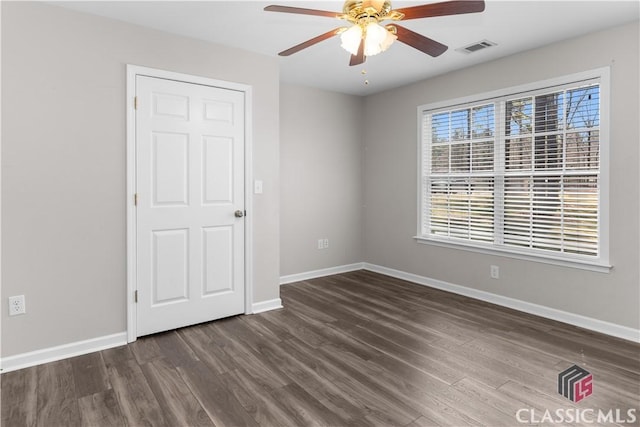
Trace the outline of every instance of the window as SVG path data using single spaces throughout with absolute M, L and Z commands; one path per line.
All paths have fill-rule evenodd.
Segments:
M 419 107 L 421 125 L 421 189 L 419 241 L 493 252 L 523 258 L 608 271 L 607 200 L 608 174 L 603 159 L 607 158 L 605 131 L 608 103 L 604 102 L 608 88 L 607 69 L 584 74 L 436 105 Z

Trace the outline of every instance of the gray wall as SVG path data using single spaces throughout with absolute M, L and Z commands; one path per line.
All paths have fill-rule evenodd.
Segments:
M 361 232 L 362 204 L 362 149 L 363 100 L 359 97 L 290 85 L 282 85 L 280 93 L 281 135 L 280 149 L 281 167 L 281 276 L 359 262 L 363 260 Z M 329 249 L 317 250 L 317 238 L 329 238 Z
M 44 4 L 2 2 L 2 357 L 126 331 L 125 150 L 125 68 L 128 63 L 247 84 L 253 86 L 254 177 L 264 181 L 264 194 L 254 197 L 254 303 L 279 297 L 279 73 L 276 59 L 87 15 Z M 7 317 L 6 297 L 19 294 L 26 295 L 27 316 Z
M 2 2 L 2 357 L 124 331 L 126 327 L 125 156 L 125 64 L 129 63 L 248 84 L 254 88 L 254 176 L 264 181 L 264 195 L 254 196 L 255 302 L 278 298 L 278 276 L 364 261 L 491 292 L 639 329 L 640 273 L 638 167 L 638 24 L 634 24 L 534 50 L 370 97 L 362 98 L 288 85 L 278 87 L 278 60 L 40 4 Z M 580 71 L 611 65 L 612 91 L 611 260 L 615 267 L 609 275 L 417 244 L 412 238 L 416 231 L 417 187 L 416 106 Z M 6 311 L 6 296 L 26 294 L 28 315 L 8 318 Z M 501 280 L 488 279 L 489 264 L 501 266 Z M 318 237 L 330 238 L 330 249 L 316 250 Z
M 364 174 L 365 203 L 363 236 L 364 260 L 374 264 L 477 289 L 633 328 L 640 329 L 639 212 L 639 128 L 639 31 L 636 23 L 547 46 L 431 79 L 415 84 L 369 97 L 365 101 L 364 145 L 365 149 Z M 610 258 L 614 267 L 609 274 L 598 273 L 418 244 L 412 239 L 417 229 L 417 106 L 532 82 L 596 68 L 611 66 L 611 117 Z M 500 265 L 501 279 L 489 279 L 490 264 Z

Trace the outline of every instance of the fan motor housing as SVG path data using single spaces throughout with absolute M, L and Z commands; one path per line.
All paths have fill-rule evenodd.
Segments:
M 379 10 L 378 10 L 373 6 L 371 1 L 353 0 L 346 0 L 343 7 L 343 12 L 348 20 L 352 22 L 356 22 L 363 18 L 374 18 L 378 21 L 385 19 L 391 10 L 391 2 L 388 0 L 384 1 Z

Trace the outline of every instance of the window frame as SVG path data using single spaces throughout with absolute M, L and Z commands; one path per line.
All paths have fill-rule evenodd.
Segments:
M 492 91 L 418 106 L 417 111 L 418 138 L 417 175 L 418 180 L 417 233 L 414 239 L 419 243 L 435 246 L 563 266 L 605 273 L 609 272 L 612 267 L 609 260 L 609 180 L 610 160 L 609 156 L 610 75 L 609 67 L 600 68 Z M 500 111 L 500 98 L 524 96 L 530 96 L 573 87 L 589 83 L 598 83 L 600 93 L 599 157 L 598 232 L 598 256 L 591 256 L 496 245 L 495 241 L 487 243 L 453 239 L 449 237 L 421 234 L 428 222 L 429 214 L 424 214 L 423 209 L 428 192 L 424 187 L 425 179 L 425 166 L 429 166 L 432 153 L 423 153 L 424 133 L 424 115 L 449 110 L 468 108 L 482 104 L 496 102 L 494 126 L 495 125 L 494 165 L 505 163 L 497 148 L 499 139 L 503 145 L 505 140 L 504 111 Z M 494 172 L 493 178 L 504 178 L 504 174 L 499 175 Z

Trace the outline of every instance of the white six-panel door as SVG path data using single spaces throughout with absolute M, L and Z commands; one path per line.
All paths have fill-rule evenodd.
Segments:
M 236 215 L 244 214 L 244 92 L 145 76 L 136 76 L 136 182 L 137 204 L 136 211 L 137 335 L 141 336 L 237 314 L 244 312 L 244 218 Z

